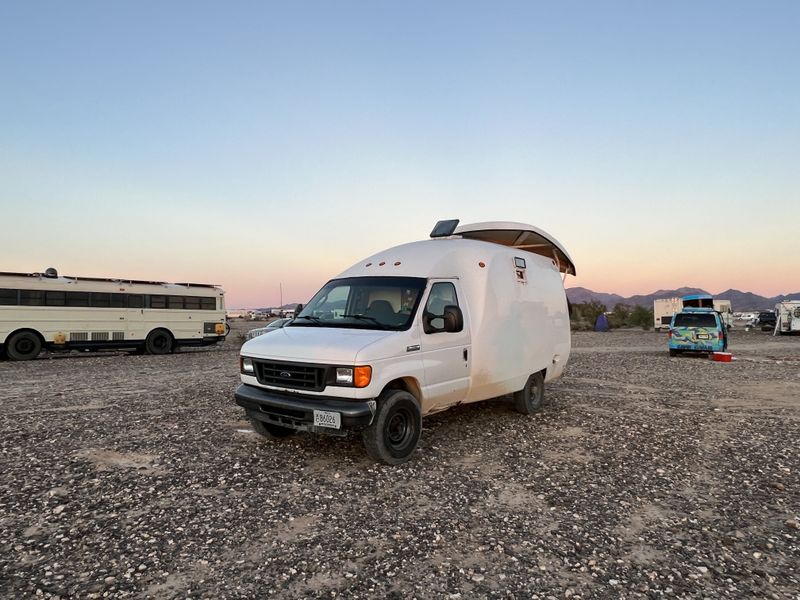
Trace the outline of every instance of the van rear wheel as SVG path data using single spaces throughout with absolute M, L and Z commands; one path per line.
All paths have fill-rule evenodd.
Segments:
M 373 459 L 387 464 L 394 465 L 407 461 L 417 446 L 422 431 L 421 418 L 421 410 L 418 402 L 414 396 L 404 390 L 392 390 L 378 399 L 376 413 L 370 426 L 363 430 L 362 439 L 368 455 Z
M 544 402 L 544 375 L 540 372 L 531 375 L 528 379 L 524 388 L 513 394 L 513 399 L 516 410 L 522 414 L 530 415 L 540 411 Z

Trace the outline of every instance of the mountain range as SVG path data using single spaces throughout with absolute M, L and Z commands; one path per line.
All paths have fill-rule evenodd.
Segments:
M 581 287 L 573 287 L 566 290 L 569 301 L 574 304 L 595 301 L 605 305 L 608 310 L 612 310 L 615 305 L 620 303 L 632 306 L 637 305 L 652 308 L 654 300 L 678 297 L 693 294 L 710 294 L 705 289 L 685 287 L 672 290 L 659 290 L 650 294 L 625 297 L 617 294 L 598 292 Z M 800 292 L 772 297 L 765 297 L 752 293 L 733 289 L 730 289 L 712 296 L 716 299 L 729 300 L 734 311 L 765 310 L 773 309 L 777 303 L 787 299 L 800 300 Z

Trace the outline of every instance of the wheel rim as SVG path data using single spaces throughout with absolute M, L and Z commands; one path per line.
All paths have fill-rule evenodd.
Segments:
M 32 339 L 26 337 L 18 340 L 15 346 L 16 351 L 21 354 L 27 354 L 31 353 L 34 349 L 34 344 Z
M 167 337 L 164 335 L 158 335 L 154 340 L 154 345 L 158 350 L 163 350 L 167 348 Z
M 413 413 L 407 408 L 400 406 L 391 416 L 387 421 L 384 431 L 384 440 L 387 446 L 394 452 L 401 452 L 405 450 L 413 443 L 415 431 Z

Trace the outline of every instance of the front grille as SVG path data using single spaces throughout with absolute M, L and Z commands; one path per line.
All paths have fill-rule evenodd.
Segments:
M 662 316 L 661 319 L 661 324 L 664 325 L 668 325 L 671 323 L 672 317 L 673 316 Z
M 256 376 L 259 382 L 266 385 L 296 389 L 301 389 L 315 391 L 322 391 L 325 386 L 325 368 L 320 366 L 297 363 L 283 363 L 267 361 L 254 361 Z

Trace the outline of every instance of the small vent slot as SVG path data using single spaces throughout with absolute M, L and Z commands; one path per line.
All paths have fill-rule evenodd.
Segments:
M 109 333 L 107 332 L 92 332 L 91 336 L 91 340 L 94 341 L 108 341 L 109 337 Z
M 79 341 L 88 341 L 88 332 L 72 332 L 68 335 L 70 335 L 70 341 L 74 342 Z
M 114 331 L 116 332 L 112 332 L 112 340 L 115 341 L 122 341 L 125 339 L 124 332 Z

